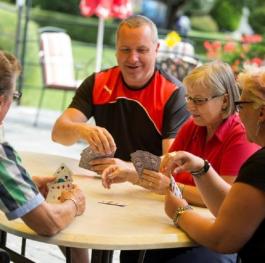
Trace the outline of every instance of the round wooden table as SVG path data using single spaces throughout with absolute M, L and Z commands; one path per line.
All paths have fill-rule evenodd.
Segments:
M 52 175 L 61 163 L 65 163 L 74 173 L 74 183 L 78 184 L 85 193 L 86 197 L 86 210 L 83 215 L 78 217 L 65 229 L 53 237 L 45 237 L 38 235 L 24 224 L 20 219 L 8 221 L 2 211 L 0 214 L 0 229 L 7 232 L 23 237 L 35 240 L 68 247 L 74 247 L 87 248 L 101 250 L 140 250 L 166 248 L 186 247 L 195 245 L 193 241 L 181 230 L 175 227 L 172 222 L 166 215 L 164 211 L 164 196 L 153 193 L 138 186 L 126 183 L 112 185 L 110 190 L 104 189 L 101 183 L 101 179 L 94 173 L 78 167 L 78 160 L 59 156 L 37 153 L 22 152 L 21 154 L 24 165 L 31 175 L 45 176 L 46 175 Z M 210 212 L 206 209 L 194 207 L 199 212 L 207 216 L 211 216 Z M 104 204 L 104 202 L 111 202 L 115 205 Z

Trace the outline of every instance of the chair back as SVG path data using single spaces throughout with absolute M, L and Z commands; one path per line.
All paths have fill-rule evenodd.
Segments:
M 160 45 L 157 57 L 157 64 L 164 70 L 175 77 L 182 81 L 187 74 L 194 68 L 200 64 L 199 59 L 195 55 L 194 47 L 188 42 L 180 42 L 175 45 L 176 46 L 170 47 L 167 46 L 164 40 L 159 40 Z
M 40 35 L 40 59 L 42 67 L 44 85 L 49 88 L 62 89 L 66 90 L 69 89 L 75 89 L 77 86 L 77 82 L 75 79 L 74 63 L 73 59 L 72 48 L 71 40 L 68 34 L 64 32 L 42 32 Z

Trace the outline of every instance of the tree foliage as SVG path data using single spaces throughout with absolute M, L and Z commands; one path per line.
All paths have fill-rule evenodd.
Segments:
M 76 14 L 74 15 L 80 14 L 79 6 L 80 0 L 69 0 L 65 1 L 59 0 L 33 0 L 32 3 L 33 6 L 39 6 L 41 9 L 55 11 L 70 14 Z
M 211 12 L 212 17 L 215 19 L 218 25 L 220 30 L 225 31 L 234 31 L 238 27 L 241 16 L 243 5 L 243 1 L 241 0 L 232 0 L 234 1 L 228 0 L 217 0 L 216 3 Z

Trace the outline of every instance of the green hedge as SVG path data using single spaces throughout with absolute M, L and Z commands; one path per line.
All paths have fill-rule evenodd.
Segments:
M 233 31 L 237 29 L 241 16 L 243 4 L 243 0 L 234 0 L 233 2 L 229 0 L 218 0 L 215 5 L 211 12 L 212 17 L 214 18 L 217 23 L 220 30 L 225 31 Z
M 256 33 L 263 34 L 265 38 L 265 4 L 264 6 L 257 9 L 250 14 L 249 21 L 253 29 Z
M 192 16 L 191 19 L 191 24 L 193 29 L 196 30 L 204 32 L 216 32 L 218 31 L 218 27 L 216 22 L 209 16 L 206 15 L 202 16 Z
M 64 14 L 59 12 L 47 11 L 41 10 L 37 8 L 33 8 L 31 14 L 31 19 L 38 23 L 40 27 L 48 26 L 52 26 L 61 28 L 65 29 L 72 39 L 89 43 L 96 43 L 97 41 L 98 21 L 98 17 L 88 17 L 88 18 Z M 106 20 L 104 30 L 104 44 L 114 46 L 115 44 L 115 34 L 118 23 L 114 21 L 110 20 Z
M 33 6 L 38 6 L 42 9 L 44 10 L 57 11 L 63 13 L 72 14 L 76 15 L 80 14 L 80 11 L 79 6 L 80 0 L 68 0 L 64 1 L 60 0 L 36 0 L 32 1 L 32 3 Z

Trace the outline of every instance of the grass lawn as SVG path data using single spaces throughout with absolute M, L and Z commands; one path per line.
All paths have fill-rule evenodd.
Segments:
M 28 38 L 24 69 L 24 84 L 22 88 L 23 94 L 21 102 L 22 105 L 35 107 L 37 106 L 42 86 L 42 78 L 41 69 L 39 63 L 38 25 L 33 22 L 29 22 Z M 0 30 L 1 34 L 0 43 L 0 49 L 6 50 L 14 54 L 15 46 L 15 41 L 17 17 L 14 6 L 0 2 Z M 83 79 L 92 73 L 95 69 L 96 51 L 96 45 L 76 41 L 72 41 L 74 61 L 77 66 L 78 64 L 78 79 Z M 51 90 L 46 90 L 43 102 L 43 108 L 57 110 L 61 110 L 61 103 L 63 95 L 63 91 Z M 102 63 L 102 68 L 106 68 L 116 64 L 115 53 L 114 48 L 104 47 Z M 67 104 L 70 102 L 74 92 L 68 92 L 67 99 Z

